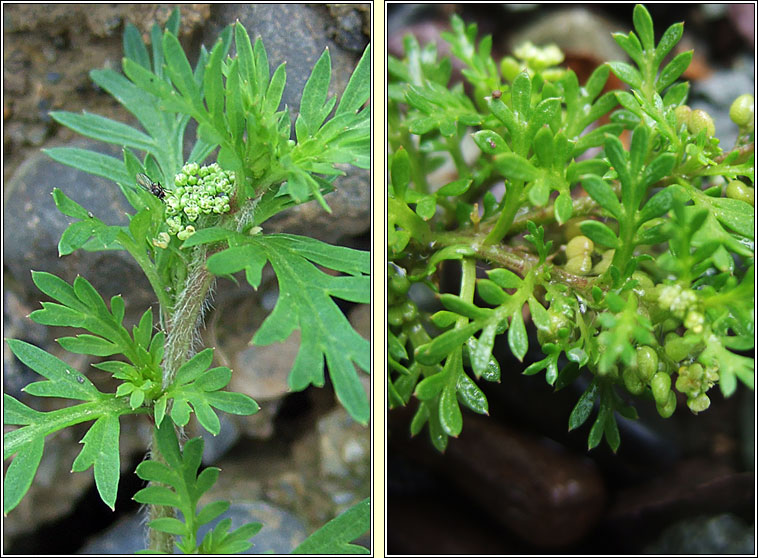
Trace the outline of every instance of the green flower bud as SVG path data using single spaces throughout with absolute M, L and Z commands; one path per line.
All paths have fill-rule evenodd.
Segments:
M 641 346 L 636 349 L 637 365 L 637 369 L 639 377 L 647 384 L 658 370 L 658 356 L 655 350 L 649 346 Z
M 676 397 L 673 391 L 669 391 L 665 403 L 663 404 L 656 403 L 656 408 L 660 416 L 664 418 L 668 418 L 674 413 L 676 406 Z
M 667 374 L 663 372 L 658 372 L 653 377 L 651 381 L 651 387 L 654 399 L 660 405 L 665 405 L 668 400 L 671 384 L 671 377 Z
M 684 326 L 692 331 L 697 334 L 702 333 L 705 320 L 704 315 L 698 311 L 690 310 L 687 315 L 684 321 Z
M 507 56 L 501 60 L 500 69 L 503 76 L 507 81 L 512 82 L 515 78 L 521 71 L 521 66 L 516 59 L 510 56 Z
M 715 133 L 715 125 L 711 116 L 705 111 L 701 109 L 695 109 L 690 115 L 688 122 L 688 129 L 693 135 L 697 135 L 704 129 L 706 137 L 712 137 Z
M 700 392 L 700 384 L 690 374 L 688 367 L 684 366 L 679 368 L 677 379 L 675 385 L 676 390 L 689 396 L 694 396 Z
M 587 255 L 591 254 L 594 249 L 594 244 L 590 238 L 580 235 L 571 239 L 566 246 L 566 255 L 568 260 L 576 256 Z
M 749 94 L 743 94 L 736 98 L 732 104 L 729 113 L 730 117 L 734 123 L 741 127 L 745 127 L 754 123 L 754 107 L 755 103 L 753 95 Z
M 727 197 L 743 201 L 754 207 L 754 188 L 753 188 L 738 180 L 734 180 L 729 182 L 726 188 L 726 193 Z
M 709 408 L 710 404 L 710 398 L 704 393 L 702 393 L 696 397 L 688 398 L 687 404 L 691 411 L 696 414 L 705 410 Z

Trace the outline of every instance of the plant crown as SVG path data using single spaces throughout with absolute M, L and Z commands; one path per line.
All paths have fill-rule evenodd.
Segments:
M 596 447 L 603 437 L 615 452 L 621 443 L 616 417 L 637 418 L 633 396 L 653 402 L 664 418 L 675 412 L 678 391 L 694 414 L 709 408 L 709 390 L 717 384 L 724 397 L 734 393 L 738 380 L 753 389 L 754 359 L 742 353 L 754 348 L 753 95 L 739 96 L 730 113 L 740 132 L 735 147 L 723 149 L 708 113 L 687 107 L 688 83 L 677 81 L 691 62 L 692 50 L 669 56 L 682 35 L 683 23 L 672 24 L 655 44 L 652 18 L 643 5 L 634 8 L 634 31 L 612 35 L 634 63 L 609 62 L 598 67 L 582 85 L 573 71 L 556 67 L 564 58 L 559 48 L 524 45 L 498 64 L 491 58 L 492 37 L 476 42 L 477 27 L 455 16 L 443 37 L 462 66 L 463 83 L 451 83 L 453 65 L 448 58 L 438 59 L 435 43 L 421 47 L 411 35 L 404 39 L 405 58 L 389 57 L 389 164 L 388 235 L 389 407 L 418 403 L 410 428 L 414 436 L 427 424 L 432 443 L 440 450 L 463 429 L 462 405 L 477 413 L 488 414 L 487 398 L 475 380 L 499 381 L 501 371 L 492 349 L 501 341 L 522 362 L 530 346 L 525 316 L 534 324 L 543 357 L 522 370 L 528 375 L 544 371 L 546 381 L 557 390 L 583 381 L 583 391 L 569 418 L 569 429 L 578 429 L 598 410 L 588 435 L 588 448 Z M 455 293 L 440 292 L 441 265 L 460 268 L 460 284 Z M 442 309 L 424 312 L 408 293 L 422 295 L 424 290 L 436 293 Z M 606 90 L 611 71 L 630 89 Z M 472 137 L 479 155 L 468 156 L 462 145 Z M 444 164 L 455 168 L 441 179 Z
M 125 26 L 123 75 L 108 69 L 92 70 L 93 81 L 120 102 L 139 122 L 144 130 L 92 114 L 50 113 L 56 121 L 90 138 L 124 147 L 122 159 L 83 149 L 60 147 L 45 150 L 56 161 L 116 182 L 135 212 L 126 226 L 107 225 L 56 187 L 52 195 L 60 212 L 76 219 L 62 234 L 58 247 L 61 257 L 81 248 L 89 251 L 123 249 L 130 253 L 147 277 L 159 302 L 158 329 L 150 308 L 130 331 L 124 326 L 125 302 L 119 294 L 107 304 L 87 279 L 78 276 L 71 284 L 47 272 L 32 272 L 34 284 L 51 299 L 29 316 L 40 325 L 78 327 L 88 332 L 57 339 L 62 348 L 72 353 L 111 358 L 92 365 L 120 382 L 114 394 L 100 391 L 86 376 L 62 360 L 27 342 L 8 340 L 11 351 L 21 362 L 45 378 L 23 388 L 29 396 L 62 398 L 73 403 L 54 411 L 40 412 L 4 393 L 4 423 L 20 427 L 4 434 L 4 460 L 13 457 L 5 475 L 4 514 L 14 510 L 32 484 L 43 453 L 46 436 L 71 425 L 92 421 L 71 471 L 94 469 L 95 485 L 104 503 L 114 509 L 120 473 L 119 418 L 126 414 L 147 414 L 156 425 L 151 459 L 140 464 L 136 473 L 151 484 L 134 497 L 151 508 L 150 551 L 173 552 L 173 539 L 184 553 L 229 553 L 245 551 L 261 524 L 250 524 L 230 532 L 231 520 L 223 520 L 199 541 L 197 528 L 215 519 L 230 506 L 223 500 L 198 509 L 198 499 L 217 481 L 219 469 L 210 467 L 197 474 L 203 448 L 202 438 L 191 439 L 180 449 L 175 429 L 186 426 L 193 411 L 199 424 L 214 436 L 221 430 L 217 410 L 240 415 L 254 414 L 260 408 L 248 395 L 225 391 L 233 372 L 225 366 L 212 367 L 213 348 L 194 353 L 195 331 L 214 280 L 244 270 L 246 280 L 257 290 L 265 263 L 270 262 L 279 284 L 279 300 L 251 341 L 259 346 L 283 341 L 297 328 L 301 333 L 300 347 L 288 380 L 293 391 L 312 385 L 324 386 L 324 358 L 338 399 L 357 422 L 369 422 L 369 403 L 354 365 L 369 372 L 369 343 L 354 330 L 334 299 L 367 304 L 370 298 L 369 253 L 288 234 L 262 234 L 262 225 L 272 216 L 295 205 L 315 199 L 329 212 L 324 196 L 333 190 L 339 163 L 369 168 L 370 115 L 369 111 L 370 59 L 367 47 L 340 98 L 328 97 L 332 66 L 328 49 L 319 57 L 304 88 L 292 140 L 289 108 L 279 109 L 286 78 L 284 63 L 271 74 L 267 54 L 260 37 L 253 45 L 240 22 L 225 28 L 209 53 L 203 46 L 193 69 L 177 38 L 180 16 L 175 9 L 164 30 L 152 26 L 150 51 L 134 25 Z M 304 543 L 310 552 L 368 551 L 349 542 L 369 528 L 368 499 L 322 529 Z M 199 125 L 188 159 L 184 160 L 185 131 L 191 119 Z M 233 41 L 237 56 L 227 56 Z M 203 163 L 216 152 L 216 163 Z

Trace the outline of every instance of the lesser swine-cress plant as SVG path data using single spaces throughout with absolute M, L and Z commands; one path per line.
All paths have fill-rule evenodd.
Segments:
M 204 443 L 197 437 L 180 445 L 176 430 L 186 426 L 193 411 L 201 426 L 216 436 L 221 428 L 216 410 L 241 415 L 255 414 L 259 407 L 248 395 L 224 391 L 233 373 L 228 367 L 212 367 L 213 349 L 195 350 L 196 331 L 213 281 L 242 270 L 253 288 L 260 286 L 262 269 L 269 261 L 278 280 L 279 301 L 251 340 L 259 346 L 285 340 L 296 328 L 301 332 L 300 348 L 288 380 L 293 391 L 324 384 L 324 358 L 339 401 L 356 421 L 366 425 L 370 416 L 369 403 L 354 365 L 369 372 L 369 343 L 354 330 L 333 299 L 369 303 L 369 253 L 288 234 L 264 234 L 262 226 L 268 218 L 295 205 L 315 199 L 329 212 L 324 196 L 332 190 L 339 162 L 369 168 L 370 115 L 369 110 L 370 59 L 367 47 L 339 100 L 327 95 L 332 68 L 328 49 L 319 57 L 304 88 L 292 140 L 289 109 L 279 109 L 286 78 L 284 63 L 271 74 L 266 51 L 259 37 L 253 45 L 241 23 L 226 27 L 209 53 L 204 47 L 193 70 L 178 40 L 179 12 L 175 10 L 163 31 L 155 24 L 151 32 L 151 52 L 130 23 L 124 33 L 123 75 L 111 70 L 93 70 L 90 77 L 135 116 L 145 131 L 93 114 L 51 113 L 58 122 L 86 136 L 124 147 L 122 160 L 88 150 L 63 147 L 45 150 L 55 160 L 116 182 L 135 211 L 126 227 L 107 225 L 56 187 L 52 195 L 60 212 L 76 219 L 63 233 L 58 247 L 61 257 L 81 248 L 89 251 L 123 249 L 130 253 L 148 278 L 160 305 L 156 325 L 152 309 L 147 309 L 131 331 L 124 327 L 125 302 L 119 294 L 106 303 L 85 277 L 78 277 L 71 284 L 47 272 L 32 272 L 35 285 L 55 302 L 46 302 L 29 317 L 40 325 L 79 327 L 89 332 L 57 339 L 67 352 L 110 358 L 93 365 L 121 382 L 114 393 L 100 392 L 84 373 L 32 344 L 8 339 L 10 350 L 22 362 L 46 379 L 25 386 L 27 395 L 68 399 L 76 403 L 51 412 L 39 412 L 5 393 L 4 423 L 19 426 L 4 436 L 4 459 L 12 458 L 4 482 L 4 513 L 11 513 L 29 489 L 41 460 L 46 437 L 68 426 L 93 421 L 71 470 L 77 472 L 93 467 L 96 487 L 104 503 L 114 508 L 120 475 L 119 418 L 127 414 L 145 414 L 155 426 L 150 459 L 137 466 L 139 477 L 151 483 L 133 497 L 150 508 L 149 551 L 196 553 L 233 553 L 245 551 L 261 524 L 248 524 L 230 532 L 231 520 L 225 519 L 200 540 L 197 528 L 219 517 L 231 504 L 222 500 L 198 509 L 199 498 L 215 483 L 220 470 L 211 466 L 198 473 Z M 301 544 L 303 552 L 368 552 L 350 541 L 369 529 L 369 503 L 366 499 Z M 198 123 L 198 133 L 187 162 L 183 159 L 184 132 L 191 119 Z M 237 55 L 227 56 L 233 41 Z M 216 152 L 215 162 L 204 164 Z
M 507 344 L 515 358 L 524 360 L 529 344 L 524 314 L 531 316 L 544 357 L 522 370 L 527 375 L 545 371 L 547 383 L 560 390 L 584 375 L 585 388 L 569 418 L 569 430 L 582 426 L 597 407 L 597 415 L 588 434 L 588 448 L 595 448 L 604 437 L 615 452 L 621 443 L 615 414 L 636 418 L 632 395 L 653 403 L 664 418 L 675 412 L 678 391 L 694 414 L 710 405 L 708 391 L 717 384 L 724 397 L 734 393 L 738 380 L 753 389 L 754 305 L 754 98 L 748 94 L 736 98 L 729 115 L 740 128 L 736 146 L 725 150 L 715 136 L 714 122 L 706 112 L 687 107 L 688 82 L 677 82 L 693 57 L 690 50 L 666 59 L 682 35 L 683 23 L 671 25 L 655 44 L 652 18 L 642 4 L 633 11 L 634 32 L 612 35 L 634 63 L 610 62 L 599 66 L 582 85 L 573 71 L 554 67 L 564 59 L 558 48 L 525 45 L 497 64 L 491 56 L 492 37 L 475 42 L 477 28 L 454 15 L 444 38 L 463 66 L 464 83 L 450 84 L 452 65 L 448 58 L 438 59 L 434 42 L 421 48 L 413 37 L 405 37 L 405 58 L 389 57 L 389 128 L 390 164 L 388 244 L 389 407 L 405 406 L 415 399 L 416 412 L 409 427 L 415 436 L 427 424 L 432 443 L 440 450 L 464 428 L 460 405 L 486 415 L 489 403 L 475 380 L 498 381 L 501 367 L 492 354 L 495 343 Z M 460 266 L 460 289 L 455 293 L 439 293 L 440 266 L 444 263 Z M 409 294 L 410 287 L 436 292 L 443 309 L 435 313 L 423 312 Z M 448 160 L 456 169 L 447 183 L 433 184 L 429 175 Z M 463 154 L 462 141 L 470 135 L 481 152 L 472 161 Z M 604 92 L 610 71 L 630 88 Z M 476 268 L 485 266 L 487 276 L 477 278 Z M 495 194 L 504 181 L 505 194 Z

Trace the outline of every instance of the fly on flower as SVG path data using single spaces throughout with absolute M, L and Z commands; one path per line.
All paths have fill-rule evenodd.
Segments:
M 148 176 L 143 173 L 137 173 L 136 178 L 137 184 L 150 192 L 161 200 L 163 200 L 165 196 L 165 191 L 163 187 L 158 183 L 151 180 Z

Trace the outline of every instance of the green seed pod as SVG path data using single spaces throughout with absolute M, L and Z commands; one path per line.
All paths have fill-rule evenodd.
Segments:
M 604 252 L 603 253 L 601 261 L 596 264 L 593 269 L 593 274 L 599 275 L 605 272 L 610 266 L 612 262 L 613 258 L 615 254 L 615 249 L 611 249 Z
M 696 414 L 705 410 L 709 408 L 710 404 L 710 399 L 705 393 L 701 393 L 701 394 L 695 397 L 688 398 L 687 404 L 691 411 Z
M 408 291 L 410 287 L 410 282 L 406 275 L 396 273 L 391 276 L 389 280 L 388 289 L 392 294 L 399 296 L 404 296 Z
M 755 103 L 753 95 L 749 94 L 743 94 L 736 98 L 732 104 L 729 113 L 730 117 L 734 123 L 741 127 L 747 126 L 753 123 L 754 119 L 754 105 Z
M 565 265 L 566 271 L 575 275 L 585 275 L 589 273 L 592 268 L 592 263 L 589 255 L 578 255 L 568 260 Z
M 652 347 L 646 346 L 641 346 L 636 349 L 638 375 L 645 383 L 649 382 L 658 370 L 658 356 L 656 352 Z
M 729 182 L 726 188 L 726 196 L 730 198 L 740 200 L 750 204 L 752 206 L 754 206 L 754 188 L 753 188 L 738 180 L 734 180 Z
M 388 309 L 387 314 L 388 322 L 391 326 L 398 327 L 402 325 L 404 321 L 402 307 L 395 306 Z
M 406 300 L 400 307 L 402 313 L 403 321 L 407 322 L 411 321 L 417 317 L 418 313 L 417 309 L 416 304 L 409 300 Z
M 696 109 L 691 112 L 688 122 L 688 130 L 694 135 L 698 135 L 703 130 L 705 130 L 706 137 L 712 137 L 715 133 L 715 125 L 711 116 L 705 111 L 701 109 Z
M 591 254 L 594 249 L 594 242 L 586 236 L 580 235 L 571 239 L 566 246 L 566 255 L 568 260 L 578 256 Z
M 689 120 L 692 110 L 688 105 L 681 105 L 676 108 L 674 112 L 677 120 L 678 127 L 688 124 Z
M 658 372 L 653 377 L 651 381 L 651 388 L 655 401 L 660 405 L 665 405 L 671 392 L 671 377 L 667 374 L 663 372 Z
M 632 368 L 626 368 L 622 374 L 622 379 L 627 390 L 634 395 L 639 395 L 644 391 L 645 385 L 637 372 Z
M 676 397 L 673 391 L 669 391 L 666 401 L 663 405 L 656 403 L 656 408 L 660 416 L 664 418 L 668 418 L 674 413 L 676 406 Z

